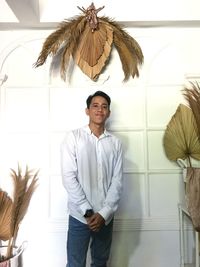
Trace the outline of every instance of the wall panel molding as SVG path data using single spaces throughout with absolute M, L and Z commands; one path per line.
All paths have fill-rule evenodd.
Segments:
M 167 216 L 169 217 L 148 218 L 125 219 L 115 219 L 114 226 L 114 231 L 118 232 L 118 231 L 122 232 L 127 231 L 133 232 L 131 231 L 179 231 L 179 221 L 177 217 L 178 216 Z M 52 233 L 61 232 L 66 232 L 67 228 L 67 220 L 54 219 L 49 221 L 48 226 L 48 231 Z M 193 228 L 192 227 L 190 222 L 186 222 L 185 221 L 184 226 L 186 230 L 190 230 Z

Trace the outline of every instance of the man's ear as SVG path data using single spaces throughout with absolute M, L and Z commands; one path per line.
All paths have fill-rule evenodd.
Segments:
M 85 108 L 85 111 L 86 115 L 89 115 L 89 109 L 87 108 Z

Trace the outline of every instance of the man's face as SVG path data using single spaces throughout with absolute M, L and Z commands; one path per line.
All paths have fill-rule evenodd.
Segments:
M 100 96 L 95 96 L 97 97 L 93 97 L 89 108 L 86 108 L 86 113 L 89 117 L 90 118 L 90 122 L 101 125 L 102 123 L 103 125 L 108 117 L 109 117 L 110 113 L 109 107 L 106 99 L 105 98 Z

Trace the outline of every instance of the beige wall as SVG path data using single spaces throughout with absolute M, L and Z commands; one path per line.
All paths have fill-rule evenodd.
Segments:
M 175 111 L 179 103 L 183 101 L 182 90 L 188 79 L 194 79 L 200 75 L 200 55 L 199 51 L 200 43 L 200 28 L 178 27 L 156 27 L 154 28 L 127 28 L 128 32 L 138 41 L 142 48 L 145 60 L 140 73 L 140 78 L 123 83 L 123 73 L 118 55 L 115 50 L 109 66 L 96 83 L 91 81 L 76 66 L 69 82 L 64 83 L 59 76 L 49 78 L 49 61 L 41 67 L 34 69 L 33 64 L 37 58 L 44 40 L 52 31 L 4 31 L 0 32 L 0 72 L 0 80 L 7 76 L 7 81 L 3 83 L 0 89 L 0 186 L 10 192 L 11 188 L 9 173 L 9 168 L 16 168 L 18 161 L 23 167 L 27 164 L 32 168 L 40 169 L 39 186 L 32 200 L 30 208 L 24 221 L 20 228 L 19 243 L 28 239 L 28 246 L 24 254 L 25 267 L 39 266 L 58 267 L 65 267 L 65 244 L 67 225 L 66 194 L 61 183 L 59 146 L 67 130 L 86 124 L 87 118 L 84 112 L 86 96 L 97 90 L 104 90 L 112 97 L 112 114 L 107 127 L 122 139 L 125 151 L 124 178 L 124 190 L 119 209 L 116 215 L 114 236 L 110 267 L 179 267 L 179 229 L 178 210 L 177 206 L 182 196 L 182 190 L 181 170 L 176 164 L 169 162 L 164 153 L 162 143 L 163 133 L 168 122 Z M 189 235 L 188 261 L 192 261 L 193 238 Z

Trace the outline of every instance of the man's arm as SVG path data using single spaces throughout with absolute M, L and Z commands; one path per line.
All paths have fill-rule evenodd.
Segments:
M 62 179 L 63 185 L 67 191 L 68 193 L 68 197 L 69 201 L 73 202 L 80 210 L 80 214 L 84 215 L 86 210 L 88 209 L 92 209 L 92 208 L 87 200 L 84 192 L 77 178 L 77 164 L 76 160 L 75 143 L 75 138 L 72 132 L 70 132 L 66 137 L 62 144 L 61 145 L 61 165 Z
M 99 211 L 98 212 L 105 220 L 105 221 L 109 219 L 114 213 L 117 209 L 118 207 L 119 201 L 121 197 L 123 178 L 123 156 L 122 145 L 120 141 L 118 144 L 118 152 L 116 161 L 114 166 L 112 180 L 111 178 L 111 183 L 107 193 L 106 199 L 105 199 L 103 208 Z

